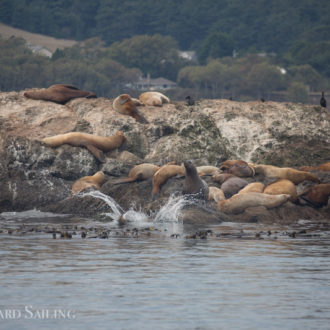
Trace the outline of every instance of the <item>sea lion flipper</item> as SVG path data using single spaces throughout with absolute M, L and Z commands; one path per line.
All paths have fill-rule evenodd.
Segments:
M 105 162 L 105 158 L 104 154 L 101 150 L 90 144 L 87 144 L 86 147 L 99 161 L 103 163 Z

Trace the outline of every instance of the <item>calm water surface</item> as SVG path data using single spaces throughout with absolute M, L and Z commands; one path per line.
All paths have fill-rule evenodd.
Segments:
M 0 329 L 199 329 L 330 329 L 330 241 L 328 236 L 312 238 L 293 238 L 285 237 L 258 239 L 228 239 L 212 236 L 205 240 L 185 239 L 187 229 L 176 227 L 173 231 L 181 231 L 181 237 L 170 238 L 171 230 L 161 232 L 149 236 L 100 239 L 83 239 L 78 235 L 70 239 L 53 239 L 50 234 L 16 235 L 0 234 L 0 279 L 1 287 L 0 310 Z M 245 229 L 243 224 L 226 224 L 212 228 L 216 232 Z M 13 318 L 4 315 L 6 311 L 17 311 Z

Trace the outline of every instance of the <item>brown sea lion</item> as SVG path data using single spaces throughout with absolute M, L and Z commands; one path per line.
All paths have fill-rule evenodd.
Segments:
M 156 172 L 160 169 L 160 167 L 152 164 L 147 163 L 143 163 L 135 166 L 131 169 L 129 173 L 127 178 L 119 179 L 120 180 L 114 182 L 113 185 L 124 183 L 128 183 L 138 181 L 146 180 L 153 177 Z
M 74 183 L 72 187 L 72 194 L 77 194 L 82 191 L 88 188 L 92 187 L 98 190 L 100 189 L 103 184 L 105 180 L 105 176 L 103 172 L 102 171 L 98 171 L 92 176 L 86 176 L 81 178 L 74 182 Z
M 321 164 L 317 166 L 304 166 L 300 167 L 300 170 L 305 171 L 310 171 L 314 170 L 321 171 L 330 171 L 330 162 L 326 162 L 326 163 Z
M 312 205 L 316 207 L 321 207 L 327 205 L 330 195 L 330 183 L 326 183 L 324 184 L 318 184 L 313 186 L 309 188 L 299 195 L 299 199 L 302 199 Z
M 246 162 L 242 160 L 237 160 L 229 166 L 223 165 L 225 162 L 221 164 L 220 169 L 227 173 L 233 174 L 234 175 L 238 177 L 250 177 L 255 175 L 255 171 L 253 167 L 251 166 Z M 229 162 L 231 161 L 226 161 Z
M 290 168 L 282 168 L 270 165 L 254 165 L 254 167 L 256 174 L 261 174 L 265 176 L 265 177 L 279 179 L 286 179 L 291 181 L 295 184 L 298 184 L 306 180 L 307 180 L 319 183 L 320 182 L 318 178 L 312 174 L 308 172 L 298 170 Z
M 220 201 L 220 200 L 224 200 L 225 198 L 223 191 L 219 188 L 212 186 L 210 188 L 209 186 L 209 191 L 208 200 L 214 200 L 216 203 Z
M 162 104 L 171 102 L 170 101 L 170 99 L 162 93 L 158 92 L 150 91 L 152 92 L 146 92 L 142 93 L 139 97 L 139 100 L 146 105 L 155 106 L 162 106 Z
M 183 165 L 179 166 L 180 165 L 164 165 L 154 174 L 153 179 L 152 200 L 154 200 L 158 198 L 160 190 L 161 185 L 162 185 L 170 178 L 179 174 L 180 175 L 185 175 L 185 169 Z
M 248 207 L 264 206 L 267 208 L 273 208 L 281 205 L 287 201 L 291 196 L 286 194 L 276 195 L 270 195 L 262 193 L 251 192 L 249 193 L 237 194 L 226 200 L 222 200 L 218 202 L 218 209 L 223 212 L 228 213 L 232 213 L 234 214 L 243 212 Z
M 240 178 L 228 173 L 222 173 L 213 176 L 212 179 L 220 184 L 221 184 L 221 189 L 227 198 L 237 193 L 249 183 L 244 179 Z
M 263 183 L 259 182 L 252 182 L 247 185 L 238 192 L 238 194 L 253 192 L 257 192 L 262 193 L 264 189 L 265 185 Z
M 293 183 L 292 181 L 285 179 L 280 179 L 270 184 L 265 187 L 263 193 L 273 195 L 286 194 L 290 195 L 290 201 L 294 203 L 297 201 L 297 191 L 296 187 Z
M 183 188 L 183 194 L 186 195 L 193 195 L 194 198 L 197 198 L 207 200 L 208 198 L 208 186 L 206 182 L 200 178 L 200 177 L 197 172 L 196 168 L 191 161 L 186 161 L 184 162 L 185 172 L 185 180 Z
M 32 91 L 28 91 L 24 93 L 25 97 L 36 100 L 42 100 L 49 101 L 61 104 L 64 104 L 72 99 L 77 98 L 96 98 L 96 94 L 92 92 L 88 91 L 81 90 L 73 86 L 65 84 L 57 84 L 51 86 L 46 89 L 36 90 Z
M 113 102 L 113 108 L 118 112 L 124 115 L 126 115 L 130 116 L 134 118 L 138 121 L 142 123 L 148 123 L 148 122 L 145 118 L 137 109 L 137 102 L 130 97 L 130 95 L 126 94 L 122 94 L 115 98 Z
M 208 175 L 212 176 L 218 174 L 222 173 L 221 172 L 218 167 L 212 166 L 200 166 L 196 167 L 198 175 L 200 176 L 204 176 Z
M 122 131 L 118 131 L 112 136 L 106 137 L 93 135 L 91 134 L 79 132 L 72 132 L 58 135 L 42 139 L 42 142 L 46 144 L 51 147 L 56 147 L 60 146 L 64 144 L 68 144 L 72 146 L 82 147 L 86 147 L 100 162 L 104 162 L 105 158 L 103 153 L 117 148 L 121 146 L 126 141 L 126 137 L 124 135 Z

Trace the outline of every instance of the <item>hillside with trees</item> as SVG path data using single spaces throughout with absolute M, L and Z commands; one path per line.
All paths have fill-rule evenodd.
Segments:
M 180 99 L 187 91 L 199 97 L 230 97 L 238 99 L 271 98 L 272 93 L 285 93 L 285 100 L 308 101 L 308 93 L 328 89 L 330 76 L 330 1 L 296 0 L 285 1 L 279 0 L 255 0 L 247 4 L 241 0 L 201 1 L 194 0 L 157 2 L 146 0 L 127 1 L 109 0 L 75 0 L 70 2 L 62 0 L 47 1 L 37 0 L 0 0 L 0 21 L 18 28 L 59 38 L 65 38 L 81 41 L 70 48 L 58 49 L 50 59 L 36 55 L 24 47 L 24 40 L 13 38 L 8 40 L 0 38 L 0 90 L 22 89 L 32 87 L 44 87 L 50 84 L 62 82 L 74 84 L 81 88 L 93 90 L 100 96 L 112 96 L 127 89 L 127 83 L 137 80 L 139 76 L 163 77 L 178 82 L 178 90 L 169 92 Z M 179 50 L 192 50 L 197 52 L 197 62 L 187 60 L 179 56 Z

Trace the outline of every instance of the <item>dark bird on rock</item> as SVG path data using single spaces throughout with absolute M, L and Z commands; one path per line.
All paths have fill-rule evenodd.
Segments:
M 327 102 L 326 104 L 326 100 L 324 96 L 324 91 L 322 91 L 322 96 L 320 100 L 320 104 L 322 108 L 323 107 L 326 108 Z
M 191 106 L 195 104 L 195 102 L 191 96 L 187 96 L 185 97 L 186 103 L 188 106 Z

